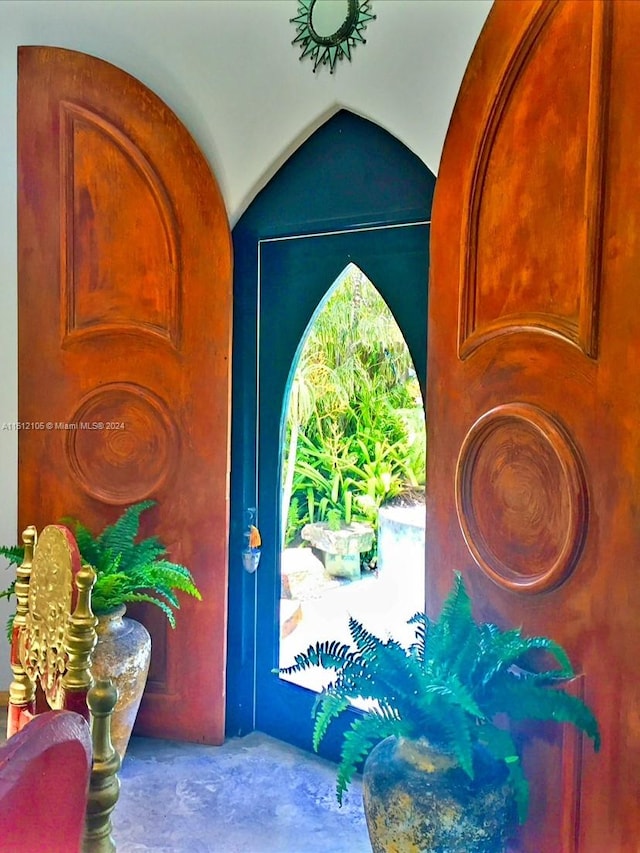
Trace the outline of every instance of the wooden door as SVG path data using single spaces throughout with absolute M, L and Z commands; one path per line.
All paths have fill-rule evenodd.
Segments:
M 183 599 L 174 633 L 154 607 L 137 612 L 152 630 L 152 670 L 139 716 L 139 733 L 219 743 L 223 738 L 227 579 L 229 374 L 230 364 L 231 270 L 230 236 L 222 198 L 206 161 L 185 128 L 157 96 L 130 75 L 96 58 L 54 47 L 19 48 L 18 116 L 19 228 L 19 422 L 19 524 L 41 526 L 69 514 L 96 531 L 116 518 L 126 505 L 151 496 L 159 503 L 143 517 L 143 533 L 161 535 L 173 559 L 192 569 L 204 600 Z
M 496 0 L 470 62 L 447 134 L 433 209 L 428 372 L 429 469 L 428 474 L 428 600 L 434 611 L 449 588 L 454 568 L 463 570 L 479 616 L 552 636 L 566 647 L 580 674 L 574 687 L 597 712 L 604 744 L 599 754 L 571 731 L 537 731 L 526 756 L 532 783 L 531 815 L 521 839 L 521 849 L 533 853 L 638 853 L 640 841 L 640 585 L 637 579 L 640 550 L 640 479 L 638 366 L 640 362 L 640 169 L 640 97 L 640 4 L 635 2 Z

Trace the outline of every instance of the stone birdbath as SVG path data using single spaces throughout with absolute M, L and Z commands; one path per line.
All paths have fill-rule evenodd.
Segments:
M 308 542 L 322 553 L 324 566 L 328 574 L 333 577 L 351 579 L 360 578 L 360 553 L 370 550 L 373 545 L 374 533 L 372 526 L 359 522 L 353 522 L 349 524 L 342 523 L 338 529 L 331 529 L 328 522 L 319 522 L 305 525 L 301 533 L 302 539 Z

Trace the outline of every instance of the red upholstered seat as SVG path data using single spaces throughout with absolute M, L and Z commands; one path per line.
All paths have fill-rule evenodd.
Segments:
M 50 711 L 37 716 L 0 747 L 0 849 L 5 853 L 74 853 L 81 849 L 92 757 L 91 737 L 88 724 L 80 715 L 69 711 Z

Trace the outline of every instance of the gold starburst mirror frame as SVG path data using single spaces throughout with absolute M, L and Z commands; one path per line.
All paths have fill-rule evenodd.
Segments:
M 308 56 L 314 63 L 314 72 L 320 67 L 328 65 L 332 74 L 335 70 L 337 62 L 345 57 L 351 62 L 351 51 L 359 43 L 366 43 L 362 34 L 368 23 L 377 17 L 371 13 L 371 0 L 298 0 L 298 15 L 289 21 L 296 25 L 297 35 L 292 44 L 299 44 L 302 51 L 300 60 Z

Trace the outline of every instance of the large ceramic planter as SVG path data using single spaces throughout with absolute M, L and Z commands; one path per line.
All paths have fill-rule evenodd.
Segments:
M 372 750 L 365 764 L 363 779 L 364 807 L 373 853 L 398 853 L 403 850 L 429 853 L 503 853 L 516 822 L 516 809 L 512 790 L 506 779 L 506 768 L 487 755 L 480 755 L 476 763 L 476 778 L 472 781 L 451 756 L 437 751 L 424 740 L 413 741 L 392 737 L 383 741 Z
M 107 614 L 99 615 L 97 628 L 98 640 L 93 656 L 92 674 L 95 679 L 111 679 L 118 691 L 118 699 L 112 719 L 111 729 L 113 745 L 122 759 L 125 754 L 145 687 L 148 673 L 151 653 L 151 638 L 146 628 L 136 620 L 124 616 L 126 609 L 124 605 Z

